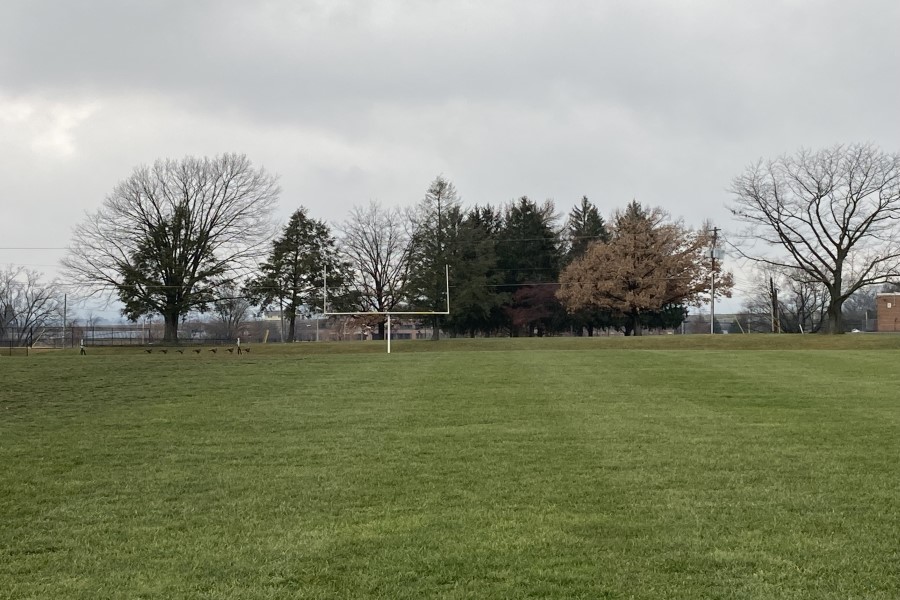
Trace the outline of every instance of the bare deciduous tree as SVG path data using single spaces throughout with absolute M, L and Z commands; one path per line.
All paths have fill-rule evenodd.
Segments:
M 820 331 L 825 319 L 829 296 L 825 287 L 820 282 L 810 279 L 802 269 L 777 269 L 768 267 L 759 270 L 755 279 L 754 292 L 745 300 L 744 307 L 748 314 L 752 316 L 749 323 L 750 330 L 759 332 L 814 333 Z M 776 296 L 773 303 L 772 290 L 774 285 Z
M 165 341 L 177 341 L 177 327 L 182 315 L 193 309 L 205 310 L 213 299 L 213 286 L 235 279 L 240 270 L 263 252 L 272 232 L 269 217 L 279 192 L 275 177 L 253 166 L 245 155 L 226 154 L 213 158 L 188 157 L 181 160 L 159 160 L 151 167 L 138 167 L 128 179 L 116 186 L 100 208 L 76 227 L 68 256 L 63 261 L 69 277 L 89 290 L 114 292 L 124 304 L 123 314 L 132 320 L 151 314 L 160 314 L 165 321 Z
M 845 325 L 849 327 L 857 328 L 863 331 L 868 331 L 876 324 L 877 302 L 877 294 L 880 292 L 889 291 L 892 286 L 890 284 L 883 286 L 873 286 L 859 290 L 849 297 L 845 302 L 843 308 L 843 316 Z
M 392 311 L 403 301 L 409 268 L 409 237 L 402 212 L 398 209 L 386 209 L 373 200 L 367 207 L 354 207 L 341 229 L 341 248 L 353 272 L 353 286 L 359 294 L 359 309 L 363 311 Z M 381 319 L 378 324 L 379 337 L 383 340 L 385 320 Z
M 900 155 L 884 153 L 870 144 L 834 147 L 815 152 L 803 150 L 794 155 L 754 164 L 733 181 L 731 189 L 735 197 L 731 210 L 736 217 L 748 225 L 747 238 L 761 240 L 784 251 L 787 255 L 769 256 L 743 251 L 748 258 L 781 269 L 800 269 L 809 280 L 822 283 L 829 295 L 824 332 L 843 333 L 842 305 L 854 292 L 866 286 L 886 282 L 900 275 Z
M 251 311 L 251 304 L 249 299 L 243 296 L 239 285 L 225 284 L 216 288 L 216 297 L 212 307 L 217 318 L 216 324 L 219 336 L 228 340 L 233 340 L 240 336 L 240 332 Z
M 55 282 L 44 283 L 41 279 L 41 274 L 33 270 L 11 265 L 0 269 L 0 339 L 8 340 L 18 345 L 24 343 L 32 332 L 37 338 L 46 326 L 61 322 L 62 295 Z

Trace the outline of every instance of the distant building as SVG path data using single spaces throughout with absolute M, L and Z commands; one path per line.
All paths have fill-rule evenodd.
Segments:
M 896 332 L 900 331 L 900 293 L 896 292 L 876 293 L 876 315 L 877 321 L 876 330 L 879 332 Z

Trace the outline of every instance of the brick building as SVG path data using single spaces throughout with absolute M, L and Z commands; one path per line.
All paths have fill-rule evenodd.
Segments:
M 900 331 L 900 293 L 893 292 L 876 294 L 877 331 L 882 332 L 896 332 Z

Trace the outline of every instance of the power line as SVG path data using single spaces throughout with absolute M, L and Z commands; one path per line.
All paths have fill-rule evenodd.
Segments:
M 514 238 L 496 237 L 492 235 L 480 240 L 476 240 L 462 244 L 457 241 L 457 245 L 476 244 L 488 242 L 501 243 L 544 241 L 562 241 L 592 239 L 603 239 L 605 235 L 594 235 L 572 236 L 567 235 L 555 236 L 530 237 L 524 238 Z M 69 247 L 35 246 L 0 246 L 0 250 L 69 250 Z

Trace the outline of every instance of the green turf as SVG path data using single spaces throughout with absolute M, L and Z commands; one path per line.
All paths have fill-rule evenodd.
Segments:
M 251 355 L 146 353 L 136 349 L 47 352 L 0 360 L 0 598 L 624 598 L 895 599 L 900 592 L 900 339 L 886 336 L 743 336 L 672 336 L 639 340 L 457 340 L 397 344 L 389 357 L 380 343 L 254 347 Z

